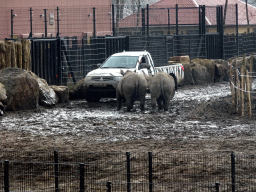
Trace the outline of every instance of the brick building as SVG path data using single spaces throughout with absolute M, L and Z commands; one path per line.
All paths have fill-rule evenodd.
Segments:
M 63 36 L 73 36 L 92 35 L 93 31 L 93 6 L 95 8 L 97 24 L 95 27 L 97 30 L 98 35 L 105 35 L 111 33 L 111 0 L 71 0 L 43 0 L 45 1 L 37 0 L 0 0 L 0 39 L 9 38 L 11 37 L 11 31 L 13 31 L 13 37 L 28 37 L 32 28 L 33 37 L 40 37 L 44 36 L 47 28 L 47 37 L 52 36 L 56 36 L 59 27 L 60 35 Z M 57 24 L 57 19 L 59 19 L 59 26 Z M 11 26 L 11 22 L 13 22 L 13 29 Z M 56 17 L 59 11 L 59 18 Z M 58 6 L 58 12 L 56 11 Z

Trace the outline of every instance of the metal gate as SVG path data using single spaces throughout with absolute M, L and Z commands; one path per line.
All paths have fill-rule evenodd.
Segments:
M 156 66 L 163 66 L 168 64 L 168 58 L 174 56 L 189 55 L 191 59 L 198 58 L 207 59 L 216 59 L 220 58 L 219 35 L 217 34 L 186 35 L 152 36 L 154 37 L 138 36 L 104 37 L 94 37 L 79 39 L 76 37 L 71 37 L 51 39 L 31 39 L 32 57 L 32 71 L 41 78 L 45 79 L 49 85 L 60 85 L 75 84 L 86 76 L 88 72 L 98 67 L 106 58 L 115 53 L 124 51 L 142 51 L 146 50 L 150 52 Z
M 32 70 L 35 74 L 41 78 L 45 79 L 48 83 L 50 85 L 59 85 L 60 83 L 60 64 L 58 59 L 59 57 L 58 47 L 57 40 L 55 39 L 31 39 L 31 59 Z

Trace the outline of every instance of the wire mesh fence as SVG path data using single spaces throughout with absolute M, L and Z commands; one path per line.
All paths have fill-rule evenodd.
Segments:
M 0 182 L 1 187 L 0 192 L 8 189 L 11 191 L 93 191 L 101 190 L 114 191 L 213 191 L 254 191 L 256 187 L 255 176 L 255 155 L 235 155 L 234 153 L 204 154 L 153 153 L 107 152 L 96 153 L 82 152 L 31 152 L 1 151 L 0 172 L 1 181 Z
M 189 35 L 185 34 L 181 35 L 153 36 L 125 36 L 109 37 L 110 36 L 78 38 L 77 36 L 51 39 L 31 39 L 31 43 L 32 71 L 42 78 L 46 79 L 50 85 L 58 84 L 60 85 L 75 84 L 86 76 L 91 70 L 98 68 L 98 65 L 103 63 L 109 56 L 115 53 L 125 51 L 150 51 L 155 67 L 169 65 L 168 62 L 169 57 L 187 55 L 192 59 L 198 58 L 205 59 L 220 59 L 221 58 L 220 46 L 223 50 L 222 54 L 223 59 L 227 60 L 237 55 L 241 56 L 244 54 L 248 55 L 256 52 L 255 46 L 256 38 L 255 32 L 250 34 L 240 35 L 238 37 L 233 35 L 224 35 L 224 41 L 222 47 L 219 41 L 219 34 L 195 34 Z
M 106 6 L 78 6 L 68 7 L 64 6 L 56 7 L 51 6 L 39 7 L 22 7 L 24 8 L 14 7 L 2 8 L 2 16 L 0 20 L 4 27 L 0 30 L 2 31 L 0 38 L 20 38 L 35 37 L 37 38 L 62 36 L 60 37 L 71 36 L 83 37 L 90 36 L 102 36 L 109 35 L 113 36 L 128 35 L 140 35 L 153 36 L 157 35 L 186 34 L 217 33 L 219 24 L 217 19 L 219 14 L 223 18 L 224 11 L 218 12 L 216 8 L 220 6 L 208 6 L 174 5 L 165 6 L 156 4 L 151 5 L 129 4 L 114 4 Z M 232 34 L 237 34 L 237 5 L 230 3 L 227 7 L 225 17 L 225 33 Z

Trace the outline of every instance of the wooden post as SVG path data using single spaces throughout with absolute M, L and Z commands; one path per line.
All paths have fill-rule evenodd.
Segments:
M 239 80 L 238 78 L 239 74 L 238 76 L 237 63 L 237 59 L 235 59 L 235 90 L 234 88 L 235 96 L 235 102 L 236 112 L 239 112 L 238 106 L 239 102 L 239 86 L 240 88 L 239 84 Z
M 31 50 L 30 43 L 31 45 L 30 40 L 26 39 L 23 39 L 21 40 L 22 44 L 22 53 L 23 57 L 22 64 L 22 69 L 24 69 L 30 71 L 31 71 L 31 67 L 30 54 L 30 48 Z
M 18 68 L 22 68 L 22 43 L 18 41 L 15 43 L 16 51 L 16 56 L 17 66 Z
M 5 48 L 6 46 L 5 59 L 5 67 L 11 67 L 11 46 L 9 42 L 10 41 L 6 41 L 6 45 Z
M 250 83 L 250 92 L 252 90 L 252 86 L 253 76 L 252 78 L 253 74 L 252 76 L 253 70 L 253 61 L 254 57 L 252 55 L 250 58 L 250 64 L 249 62 L 250 67 L 249 65 L 250 79 L 249 77 Z
M 230 82 L 231 96 L 232 100 L 232 104 L 235 108 L 235 98 L 234 85 L 233 84 L 235 83 L 233 75 L 232 61 L 231 63 L 230 61 L 229 66 L 229 72 Z
M 0 70 L 5 68 L 6 67 L 5 62 L 5 54 L 6 50 L 5 46 L 5 42 L 0 40 Z
M 245 65 L 242 65 L 241 68 L 241 78 L 240 85 L 241 83 L 240 88 L 240 94 L 241 98 L 240 96 L 241 102 L 240 100 L 241 104 L 241 116 L 244 116 L 244 89 L 245 91 L 244 86 L 244 69 Z
M 248 112 L 248 116 L 250 117 L 252 116 L 252 112 L 251 99 L 250 95 L 251 87 L 251 83 L 250 79 L 252 78 L 249 77 L 248 70 L 246 70 L 246 83 L 247 97 L 247 102 Z
M 17 67 L 16 56 L 16 49 L 14 41 L 10 41 L 11 49 L 11 67 Z

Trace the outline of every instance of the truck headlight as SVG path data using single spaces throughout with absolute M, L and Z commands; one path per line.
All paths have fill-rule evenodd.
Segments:
M 122 81 L 120 80 L 124 77 L 122 76 L 119 76 L 115 77 L 116 82 L 117 81 Z
M 85 81 L 88 81 L 92 79 L 92 76 L 86 76 L 85 79 Z

